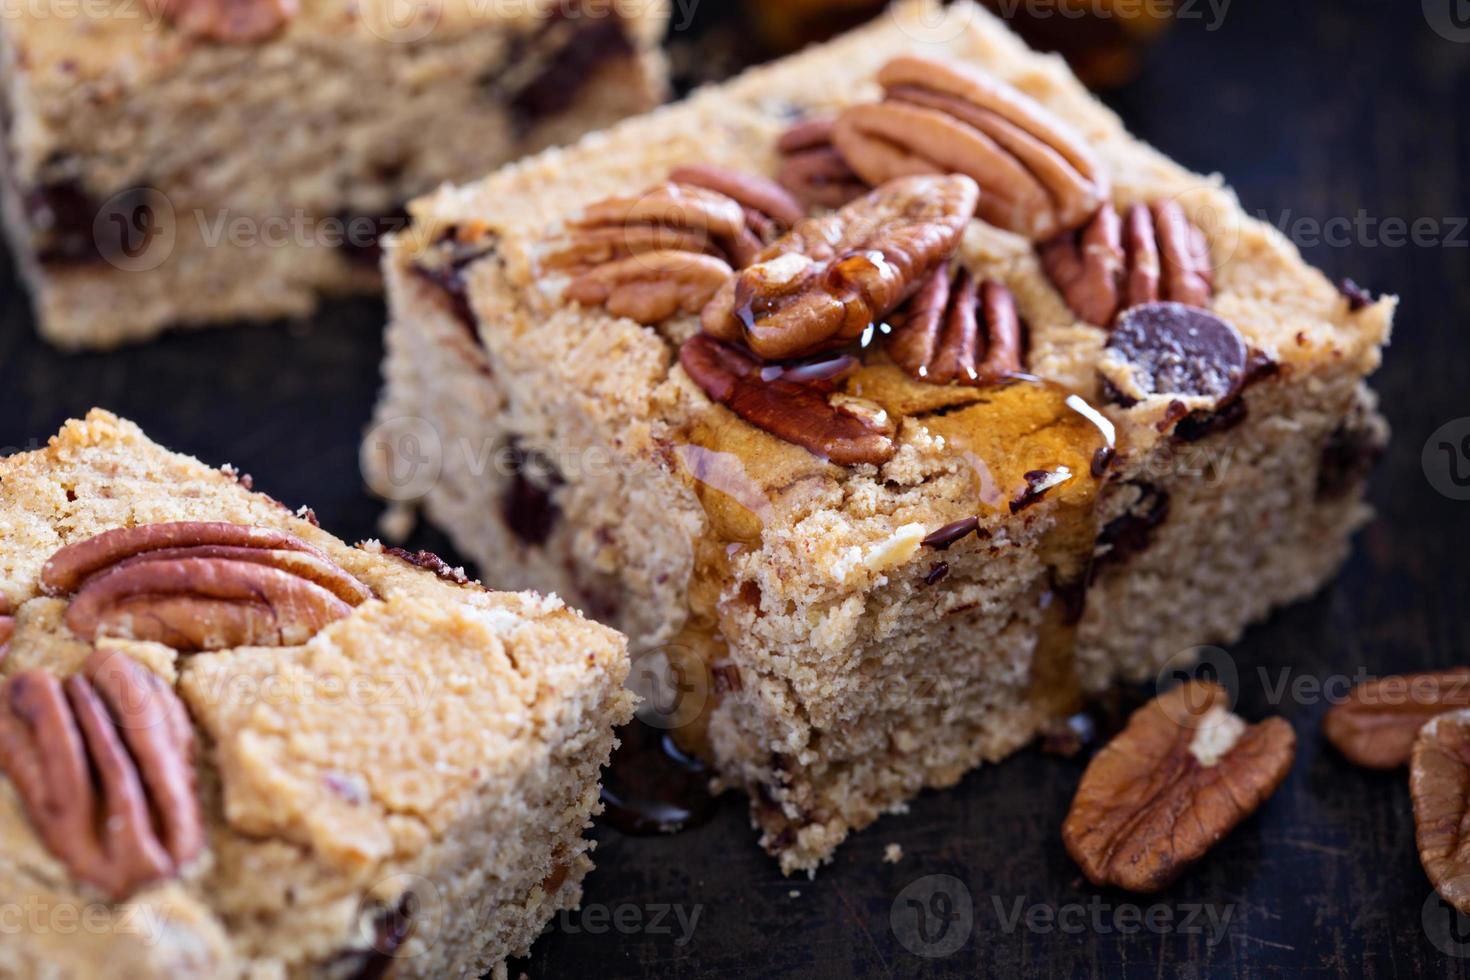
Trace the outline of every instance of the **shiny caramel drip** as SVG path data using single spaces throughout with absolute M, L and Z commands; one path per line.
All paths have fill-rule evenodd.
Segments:
M 1044 498 L 1050 505 L 1053 522 L 1040 541 L 1039 555 L 1050 574 L 1035 589 L 1042 616 L 1028 696 L 1043 717 L 1066 717 L 1081 707 L 1081 691 L 1074 662 L 1077 622 L 1098 528 L 1097 501 L 1113 446 L 1112 426 L 1081 399 L 1056 383 L 1022 375 L 988 388 L 935 385 L 914 380 L 877 351 L 839 386 L 844 393 L 874 402 L 908 426 L 921 425 L 968 465 L 973 477 L 974 514 L 984 522 L 995 514 L 1020 514 Z M 758 547 L 765 524 L 786 509 L 805 481 L 840 478 L 843 470 L 740 420 L 722 407 L 714 406 L 688 427 L 676 450 L 685 478 L 704 507 L 710 526 L 695 547 L 688 619 L 674 645 L 691 658 L 686 671 L 709 677 L 708 666 L 728 660 L 728 648 L 719 628 L 719 602 L 731 578 L 730 561 L 745 548 Z M 700 718 L 672 733 L 682 749 L 709 758 L 707 722 L 720 697 L 712 684 Z

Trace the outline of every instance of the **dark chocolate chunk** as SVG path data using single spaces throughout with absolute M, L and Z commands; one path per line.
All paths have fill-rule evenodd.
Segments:
M 1174 438 L 1184 442 L 1194 442 L 1209 436 L 1235 428 L 1248 416 L 1247 406 L 1243 398 L 1246 389 L 1258 382 L 1279 373 L 1281 367 L 1260 351 L 1252 350 L 1243 379 L 1228 399 L 1212 411 L 1196 411 L 1179 420 L 1174 430 Z
M 462 568 L 453 567 L 435 553 L 424 550 L 411 552 L 399 547 L 389 547 L 385 553 L 416 567 L 431 571 L 441 578 L 459 585 L 468 585 L 473 584 Z
M 441 235 L 440 239 L 415 259 L 412 268 L 416 275 L 441 290 L 452 311 L 478 343 L 476 319 L 469 303 L 464 272 L 470 265 L 494 252 L 497 246 L 497 239 L 493 236 L 485 236 L 472 241 L 461 241 L 456 227 L 450 227 Z
M 1124 562 L 1147 549 L 1152 542 L 1153 532 L 1168 518 L 1170 501 L 1168 492 L 1149 483 L 1134 483 L 1139 498 L 1128 511 L 1107 523 L 1098 535 L 1095 559 L 1092 566 L 1091 577 L 1094 581 L 1097 573 L 1109 564 Z
M 1134 307 L 1122 314 L 1106 346 L 1121 353 L 1133 367 L 1134 381 L 1145 394 L 1172 394 L 1209 397 L 1221 401 L 1236 393 L 1245 376 L 1250 352 L 1239 332 L 1227 322 L 1206 311 L 1176 303 L 1152 303 Z
M 507 70 L 481 78 L 480 85 L 510 110 L 512 125 L 519 137 L 528 134 L 539 122 L 569 110 L 594 74 L 606 64 L 630 59 L 637 55 L 623 20 L 613 5 L 582 2 L 556 5 L 543 23 L 530 35 L 513 41 L 506 59 Z
M 950 571 L 950 567 L 948 563 L 943 560 L 934 564 L 925 578 L 925 583 L 931 586 L 936 584 L 946 578 Z
M 1350 278 L 1343 278 L 1339 282 L 1337 287 L 1340 293 L 1346 298 L 1350 311 L 1357 312 L 1373 304 L 1374 300 L 1370 293 Z
M 113 195 L 103 204 L 73 179 L 33 187 L 24 197 L 27 220 L 34 234 L 37 258 L 42 264 L 65 265 L 86 264 L 112 258 L 131 258 L 141 254 L 161 230 L 159 223 L 166 217 L 158 213 L 159 195 L 147 188 L 130 188 Z
M 1116 450 L 1110 446 L 1100 447 L 1095 453 L 1091 462 L 1090 469 L 1091 475 L 1095 478 L 1101 477 L 1111 465 L 1116 456 Z
M 960 540 L 977 530 L 979 523 L 979 517 L 968 517 L 940 528 L 929 535 L 922 541 L 922 545 L 941 551 L 946 550 Z
M 518 539 L 528 546 L 545 545 L 561 515 L 553 497 L 553 491 L 564 482 L 556 469 L 543 455 L 523 448 L 513 441 L 508 448 L 508 457 L 512 470 L 512 478 L 502 500 L 502 515 L 507 526 Z
M 1380 434 L 1360 426 L 1352 426 L 1345 423 L 1337 428 L 1329 437 L 1321 453 L 1316 488 L 1316 499 L 1325 501 L 1343 498 L 1364 480 L 1382 457 L 1385 448 Z

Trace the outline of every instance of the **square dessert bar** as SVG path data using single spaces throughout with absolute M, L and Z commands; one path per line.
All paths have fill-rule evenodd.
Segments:
M 104 348 L 149 337 L 170 326 L 308 314 L 323 294 L 377 290 L 378 233 L 403 224 L 405 202 L 447 180 L 466 180 L 532 151 L 565 142 L 663 101 L 667 73 L 658 47 L 667 17 L 666 0 L 464 0 L 416 4 L 385 0 L 116 0 L 99 4 L 31 4 L 9 17 L 0 33 L 0 122 L 4 128 L 4 210 L 9 239 L 46 338 L 65 347 Z
M 0 889 L 13 915 L 0 951 L 0 977 L 238 977 L 503 975 L 506 956 L 523 955 L 551 915 L 577 904 L 589 861 L 583 831 L 598 804 L 599 772 L 631 710 L 624 640 L 547 597 L 489 592 L 427 553 L 407 554 L 371 542 L 351 547 L 319 529 L 306 508 L 294 514 L 237 475 L 161 449 L 129 422 L 95 411 L 66 425 L 45 449 L 0 460 Z
M 1275 230 L 1248 218 L 1220 180 L 1191 174 L 1136 140 L 1053 58 L 1035 54 L 975 4 L 903 3 L 874 25 L 634 121 L 414 203 L 415 232 L 396 241 L 387 262 L 391 311 L 384 397 L 365 449 L 378 491 L 399 502 L 416 498 L 466 553 L 507 579 L 553 589 L 626 632 L 656 677 L 669 666 L 683 696 L 664 722 L 717 767 L 722 783 L 746 789 L 764 844 L 789 871 L 817 866 L 851 830 L 1022 745 L 1120 678 L 1145 679 L 1181 650 L 1233 641 L 1249 623 L 1319 587 L 1337 569 L 1365 515 L 1362 483 L 1385 434 L 1363 380 L 1379 363 L 1395 303 L 1331 285 Z

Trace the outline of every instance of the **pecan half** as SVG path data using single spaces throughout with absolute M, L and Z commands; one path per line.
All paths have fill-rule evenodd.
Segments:
M 183 704 L 162 680 L 121 653 L 97 650 L 86 660 L 81 672 L 63 682 L 47 671 L 26 671 L 0 686 L 0 769 L 11 779 L 40 838 L 75 877 L 91 884 L 117 902 L 146 884 L 173 876 L 204 848 L 204 830 L 195 782 L 192 730 Z
M 1099 752 L 1086 769 L 1062 833 L 1067 849 L 1091 883 L 1150 893 L 1168 885 L 1273 794 L 1287 775 L 1295 755 L 1295 734 L 1285 719 L 1273 718 L 1250 726 L 1227 709 L 1228 692 L 1216 683 L 1192 681 L 1156 698 L 1133 714 L 1125 730 Z
M 935 271 L 911 300 L 890 319 L 892 329 L 888 349 L 894 361 L 913 377 L 938 384 L 989 385 L 1022 370 L 1023 332 L 1014 297 L 1005 286 L 993 280 L 978 284 L 968 270 L 961 268 L 954 273 L 943 267 Z
M 1470 710 L 1459 710 L 1434 717 L 1425 724 L 1414 742 L 1410 763 L 1410 788 L 1416 828 L 1416 842 L 1423 868 L 1439 895 L 1462 914 L 1470 915 L 1470 835 L 1465 831 L 1470 821 Z
M 116 637 L 161 642 L 185 653 L 247 645 L 293 645 L 306 642 L 323 627 L 350 614 L 352 608 L 372 597 L 371 591 L 322 552 L 287 533 L 272 529 L 214 522 L 177 522 L 116 529 L 59 550 L 42 568 L 42 587 L 50 596 L 76 593 L 64 617 L 69 629 L 83 638 Z
M 836 118 L 818 118 L 798 123 L 778 138 L 777 149 L 783 160 L 776 176 L 779 183 L 807 205 L 813 207 L 840 208 L 868 192 L 869 187 L 851 168 L 831 141 Z
M 1393 769 L 1405 765 L 1410 759 L 1415 739 L 1423 725 L 1433 717 L 1453 710 L 1470 708 L 1470 668 L 1456 668 L 1451 670 L 1391 676 L 1365 682 L 1354 687 L 1345 700 L 1328 711 L 1323 722 L 1324 733 L 1338 751 L 1356 765 L 1376 769 Z
M 773 360 L 800 357 L 856 342 L 880 320 L 906 301 L 957 250 L 978 192 L 973 181 L 963 176 L 905 178 L 893 181 L 828 216 L 806 221 L 760 254 L 758 261 L 724 286 L 702 313 L 704 331 L 723 340 L 742 340 L 760 357 Z
M 675 168 L 668 181 L 635 198 L 611 198 L 595 203 L 569 222 L 567 234 L 550 243 L 541 266 L 572 275 L 567 297 L 585 305 L 605 305 L 614 315 L 625 316 L 652 327 L 678 313 L 697 313 L 736 270 L 753 262 L 759 252 L 803 217 L 801 206 L 780 186 L 767 179 L 716 166 L 694 165 Z
M 894 423 L 878 405 L 836 393 L 834 376 L 795 380 L 779 372 L 768 381 L 761 362 L 744 351 L 702 333 L 687 340 L 680 349 L 680 364 L 712 400 L 725 406 L 746 421 L 786 441 L 799 445 L 821 458 L 840 465 L 881 464 L 891 458 L 896 451 Z
M 1110 207 L 1102 207 L 1086 225 L 1043 244 L 1038 250 L 1045 271 L 1075 313 L 1086 322 L 1109 328 L 1121 313 L 1137 305 L 1166 301 L 1207 309 L 1213 296 L 1213 271 L 1208 240 L 1175 200 L 1147 204 L 1133 204 L 1120 216 Z
M 841 114 L 833 133 L 834 143 L 852 169 L 873 186 L 906 174 L 957 173 L 972 177 L 982 190 L 976 214 L 989 223 L 1041 241 L 1081 225 L 1108 199 L 1109 183 L 1097 158 L 1072 129 L 1029 97 L 995 77 L 968 66 L 905 55 L 889 62 L 877 75 L 887 97 L 883 103 L 854 106 Z
M 297 14 L 299 7 L 297 0 L 155 0 L 164 18 L 185 34 L 198 39 L 222 43 L 249 43 L 266 40 L 279 32 Z

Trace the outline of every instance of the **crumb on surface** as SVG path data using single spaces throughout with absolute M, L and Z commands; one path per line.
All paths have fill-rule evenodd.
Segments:
M 883 858 L 883 863 L 895 864 L 899 863 L 903 858 L 904 854 L 901 845 L 894 843 L 888 843 L 885 848 Z

